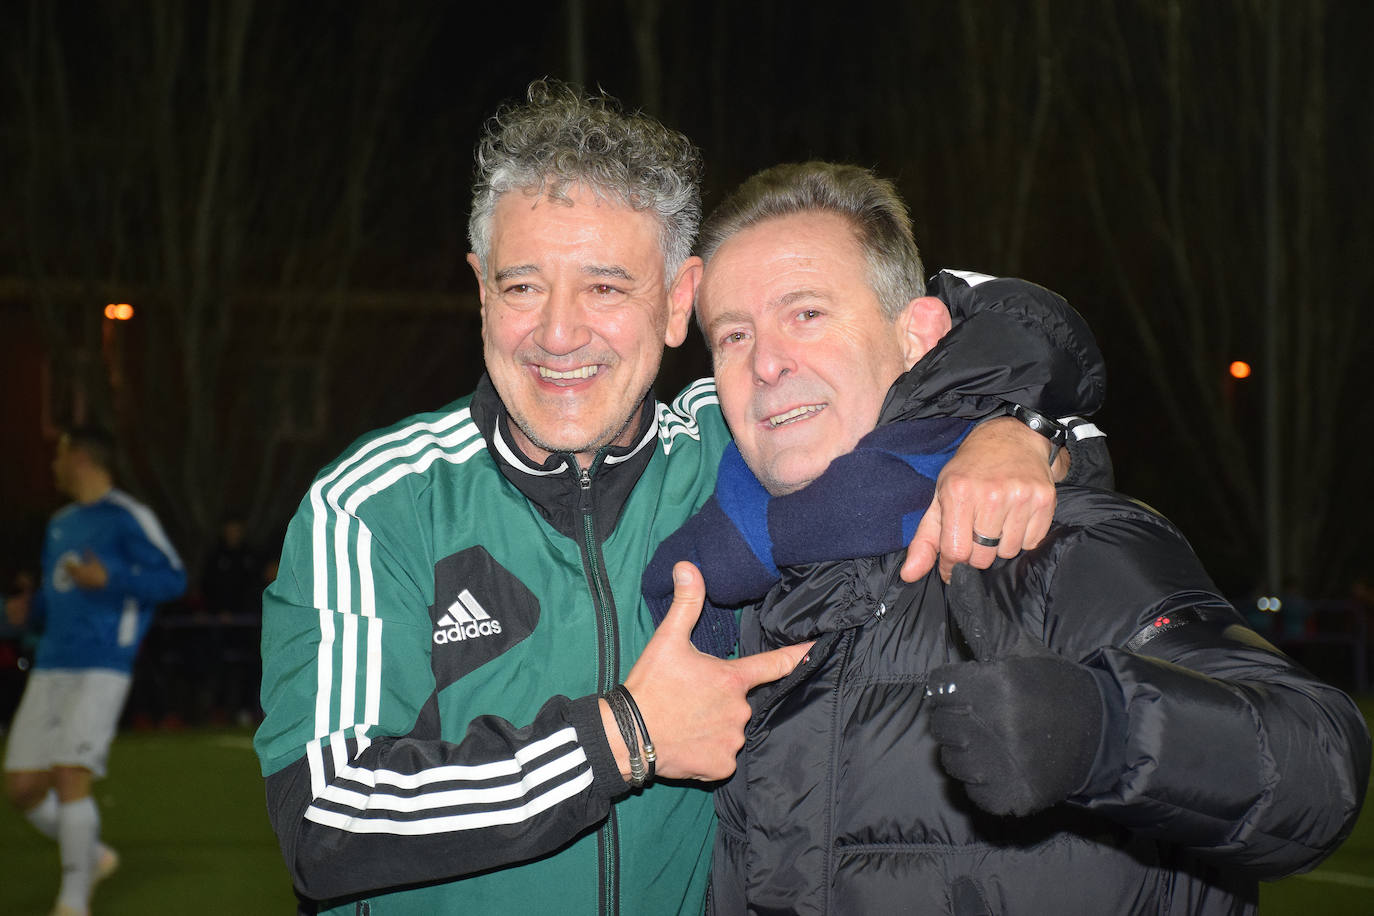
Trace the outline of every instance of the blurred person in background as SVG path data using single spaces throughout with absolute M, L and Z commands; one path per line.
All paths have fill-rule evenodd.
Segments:
M 108 751 L 129 689 L 134 661 L 157 604 L 179 597 L 187 586 L 181 559 L 152 511 L 113 484 L 114 441 L 104 429 L 78 426 L 60 436 L 53 465 L 56 487 L 74 500 L 54 514 L 47 527 L 41 562 L 41 581 L 33 594 L 13 596 L 6 603 L 6 616 L 14 626 L 42 627 L 32 669 L 12 725 L 4 762 L 6 796 L 40 833 L 58 843 L 63 874 L 53 916 L 78 916 L 88 913 L 92 886 L 117 868 L 118 856 L 100 841 L 100 816 L 92 794 L 93 781 L 105 775 Z
M 222 523 L 218 539 L 205 556 L 200 579 L 201 627 L 196 631 L 204 637 L 196 640 L 204 649 L 192 654 L 192 663 L 210 666 L 200 684 L 200 710 L 212 723 L 219 724 L 232 717 L 240 725 L 247 725 L 255 718 L 260 670 L 261 596 L 268 579 L 266 566 L 259 551 L 247 541 L 245 523 L 239 518 L 230 516 Z

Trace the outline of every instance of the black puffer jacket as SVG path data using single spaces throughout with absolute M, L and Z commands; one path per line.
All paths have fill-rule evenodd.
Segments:
M 1099 754 L 1088 795 L 1027 818 L 1001 818 L 979 811 L 940 767 L 922 707 L 927 671 L 961 657 L 961 643 L 947 625 L 944 586 L 935 574 L 909 585 L 898 578 L 899 555 L 791 569 L 763 602 L 744 614 L 741 647 L 746 654 L 818 637 L 808 661 L 781 683 L 761 687 L 751 698 L 755 711 L 735 776 L 716 793 L 719 819 L 711 893 L 713 914 L 1027 914 L 1246 913 L 1254 910 L 1258 877 L 1276 877 L 1314 865 L 1348 833 L 1358 812 L 1369 773 L 1369 738 L 1360 714 L 1347 696 L 1317 680 L 1250 631 L 1220 595 L 1175 527 L 1149 509 L 1105 490 L 1061 487 L 1054 526 L 1041 546 L 988 572 L 996 594 L 1022 610 L 1024 625 L 1060 653 L 1106 672 L 1120 694 L 1127 737 L 1124 756 Z M 933 411 L 925 392 L 948 389 L 948 381 L 923 361 L 893 388 L 882 423 Z

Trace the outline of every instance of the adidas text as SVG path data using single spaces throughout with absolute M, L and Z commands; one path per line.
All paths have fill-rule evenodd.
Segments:
M 500 634 L 502 629 L 499 621 L 489 619 L 480 621 L 474 621 L 434 631 L 433 638 L 435 644 L 442 645 L 467 639 Z

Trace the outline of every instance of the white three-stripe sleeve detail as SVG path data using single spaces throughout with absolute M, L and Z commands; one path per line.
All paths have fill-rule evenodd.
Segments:
M 327 780 L 324 769 L 322 746 L 320 740 L 313 740 L 307 743 L 306 750 L 311 782 L 311 791 L 312 797 L 318 797 L 326 790 Z
M 342 619 L 343 637 L 341 651 L 340 668 L 339 725 L 345 727 L 355 722 L 356 685 L 358 653 L 358 633 L 359 617 L 354 614 L 343 614 Z
M 336 630 L 325 609 L 331 608 L 345 615 L 352 613 L 352 569 L 356 564 L 368 614 L 375 614 L 375 592 L 370 564 L 370 532 L 358 522 L 358 539 L 366 543 L 357 564 L 348 562 L 349 537 L 354 519 L 339 507 L 339 498 L 348 486 L 397 455 L 411 454 L 436 442 L 460 442 L 477 435 L 477 451 L 483 446 L 479 433 L 468 421 L 470 413 L 465 409 L 434 423 L 413 425 L 370 442 L 311 487 L 313 586 L 314 603 L 321 611 L 321 639 L 318 651 L 319 678 L 316 701 L 315 738 L 329 734 L 335 726 L 329 715 L 333 689 L 332 680 Z M 366 665 L 365 709 L 380 713 L 380 646 L 369 646 Z M 356 711 L 354 678 L 343 678 L 338 727 L 353 725 L 351 712 Z M 328 518 L 332 515 L 335 521 L 333 542 L 335 598 L 330 602 L 330 544 Z M 384 446 L 407 438 L 418 432 L 449 432 L 446 438 L 437 439 L 432 435 L 419 436 L 416 441 L 392 449 Z M 344 647 L 348 667 L 356 666 L 356 647 Z M 465 457 L 475 449 L 464 449 Z
M 333 607 L 328 594 L 327 522 L 329 515 L 325 500 L 326 489 L 372 452 L 383 449 L 389 444 L 408 439 L 416 433 L 424 431 L 438 433 L 466 423 L 471 411 L 463 409 L 432 423 L 417 423 L 370 441 L 348 458 L 343 460 L 327 475 L 312 485 L 309 494 L 312 516 L 313 569 L 314 577 L 313 589 L 315 607 Z
M 399 480 L 412 474 L 423 473 L 437 460 L 442 459 L 454 464 L 459 464 L 464 462 L 475 453 L 485 448 L 485 442 L 479 439 L 454 453 L 444 451 L 444 443 L 423 452 L 409 463 L 397 463 L 376 478 L 364 484 L 359 485 L 341 506 L 347 517 L 355 516 L 363 502 L 373 495 L 386 489 Z
M 348 765 L 341 735 L 330 749 L 338 777 L 373 790 L 380 786 L 406 791 L 420 789 L 419 794 L 403 796 L 385 792 L 362 792 L 331 784 L 316 799 L 346 809 L 339 811 L 313 805 L 305 812 L 308 820 L 354 833 L 390 833 L 420 835 L 518 823 L 544 811 L 590 787 L 593 777 L 583 748 L 577 744 L 575 729 L 565 728 L 518 750 L 508 759 L 473 765 L 442 764 L 410 775 L 383 769 L 374 770 Z M 453 783 L 478 783 L 521 774 L 525 764 L 561 747 L 567 751 L 507 784 L 456 788 Z M 529 798 L 524 803 L 488 811 L 460 812 L 464 806 L 483 806 Z M 411 813 L 433 811 L 432 817 L 394 821 L 381 812 Z M 569 781 L 559 782 L 530 797 L 531 792 L 569 773 L 577 774 Z M 425 792 L 427 786 L 444 786 Z
M 367 670 L 369 674 L 365 687 L 364 727 L 377 724 L 380 720 L 381 673 L 382 657 L 382 635 L 384 623 L 383 619 L 375 617 L 367 618 L 366 625 L 367 647 Z
M 313 806 L 307 810 L 305 818 L 314 822 L 353 833 L 377 833 L 401 835 L 425 835 L 521 823 L 576 795 L 593 783 L 593 774 L 588 770 L 577 778 L 561 784 L 550 792 L 537 796 L 528 803 L 519 807 L 478 813 L 451 815 L 412 821 L 394 821 L 387 819 L 361 818 L 320 809 Z
M 370 794 L 335 785 L 326 788 L 323 799 L 352 808 L 363 814 L 376 811 L 417 812 L 463 806 L 484 805 L 522 799 L 533 789 L 586 764 L 586 755 L 582 748 L 577 748 L 531 771 L 520 780 L 501 785 L 476 788 L 447 788 L 414 795 L 397 795 L 374 791 Z
M 375 480 L 359 486 L 345 504 L 340 519 L 343 524 L 356 523 L 357 534 L 354 540 L 355 560 L 352 564 L 342 564 L 339 569 L 341 593 L 347 589 L 343 580 L 350 565 L 358 570 L 359 586 L 359 612 L 369 620 L 376 620 L 376 600 L 372 564 L 372 531 L 355 515 L 367 498 L 410 474 L 421 473 L 440 458 L 453 463 L 462 463 L 485 447 L 484 441 L 479 438 L 454 454 L 446 453 L 442 447 L 433 447 L 419 455 L 412 463 L 397 465 Z M 379 714 L 382 656 L 380 651 L 372 652 L 370 645 L 365 664 L 365 712 L 375 707 L 367 706 L 368 698 L 375 694 L 378 702 L 375 708 Z M 339 726 L 345 728 L 354 724 L 356 680 L 342 676 L 340 688 L 342 694 Z M 356 645 L 344 647 L 350 658 L 356 658 Z M 365 724 L 376 724 L 378 719 L 365 718 Z M 347 713 L 342 707 L 346 701 Z
M 699 429 L 697 423 L 697 413 L 704 406 L 718 403 L 714 382 L 710 379 L 699 379 L 681 392 L 674 400 L 671 407 L 660 403 L 657 410 L 658 434 L 662 441 L 665 454 L 671 452 L 672 445 L 678 436 L 685 435 L 693 439 L 699 439 Z
M 341 650 L 340 673 L 338 682 L 339 698 L 338 728 L 347 728 L 357 722 L 356 710 L 358 689 L 359 635 L 360 619 L 358 615 L 342 608 L 340 612 L 343 623 L 343 638 Z M 360 584 L 371 585 L 370 549 L 371 537 L 370 530 L 357 519 L 357 561 L 353 564 L 358 570 Z M 364 659 L 365 690 L 380 675 L 369 666 L 372 659 L 370 652 Z M 370 618 L 376 607 L 362 607 L 361 611 L 365 618 Z M 364 596 L 371 595 L 371 591 L 365 587 L 361 591 Z M 341 571 L 341 577 L 347 573 Z
M 384 768 L 372 769 L 350 765 L 346 757 L 336 758 L 336 772 L 339 777 L 373 787 L 379 784 L 401 789 L 415 790 L 437 782 L 468 781 L 482 781 L 519 774 L 525 764 L 565 745 L 578 746 L 575 728 L 567 727 L 517 749 L 510 757 L 480 764 L 443 764 L 427 768 L 414 773 L 402 773 Z
M 350 727 L 359 740 L 359 752 L 368 745 L 367 732 L 380 721 L 383 620 L 377 617 L 372 561 L 372 533 L 355 514 L 364 500 L 409 474 L 422 472 L 440 458 L 459 465 L 486 447 L 474 425 L 462 423 L 469 416 L 465 410 L 454 417 L 459 426 L 440 439 L 426 435 L 413 442 L 377 454 L 345 474 L 346 467 L 363 459 L 371 449 L 365 448 L 312 488 L 311 499 L 316 508 L 313 555 L 316 574 L 315 597 L 323 600 L 320 609 L 320 642 L 318 650 L 315 737 L 306 751 L 311 760 L 312 795 L 319 797 L 329 782 L 323 766 L 323 742 L 327 739 L 335 774 L 351 772 L 344 735 Z M 363 476 L 399 456 L 415 456 L 414 461 L 391 468 L 378 479 L 359 485 Z M 331 546 L 335 565 L 335 609 L 329 610 L 329 563 Z M 352 570 L 358 570 L 358 616 L 354 614 Z M 363 667 L 361 718 L 358 707 L 358 664 Z M 444 450 L 474 438 L 453 455 Z M 334 521 L 332 544 L 327 523 L 331 508 Z M 358 488 L 340 505 L 349 485 Z M 330 715 L 337 695 L 338 719 Z M 335 615 L 342 616 L 342 635 Z M 337 667 L 339 674 L 337 686 L 333 675 Z
M 320 643 L 317 652 L 317 685 L 314 736 L 318 738 L 328 734 L 330 730 L 330 713 L 333 671 L 334 613 L 326 607 L 319 608 Z
M 336 774 L 349 769 L 349 754 L 345 734 L 342 730 L 330 735 L 330 741 L 329 750 L 331 755 L 333 768 Z
M 375 617 L 376 611 L 375 592 L 372 565 L 372 534 L 370 528 L 359 519 L 357 522 L 359 530 L 356 540 L 357 566 L 359 577 L 360 604 L 359 610 L 365 617 Z
M 334 610 L 344 614 L 351 613 L 353 609 L 352 584 L 352 569 L 349 560 L 349 541 L 354 519 L 345 513 L 336 512 L 334 526 L 334 559 L 335 597 Z

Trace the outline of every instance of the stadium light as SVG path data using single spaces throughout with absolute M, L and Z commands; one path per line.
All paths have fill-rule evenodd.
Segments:
M 111 303 L 106 305 L 104 311 L 104 315 L 107 319 L 123 321 L 132 319 L 134 313 L 134 309 L 132 305 L 128 303 Z
M 1247 379 L 1252 373 L 1252 368 L 1249 363 L 1241 360 L 1236 360 L 1231 363 L 1229 367 L 1229 372 L 1232 377 L 1236 379 Z

